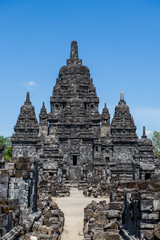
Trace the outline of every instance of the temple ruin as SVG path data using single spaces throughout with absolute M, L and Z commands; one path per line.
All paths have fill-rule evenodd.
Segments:
M 71 43 L 70 58 L 67 60 L 67 64 L 60 69 L 50 100 L 50 111 L 48 114 L 43 102 L 39 117 L 39 123 L 35 113 L 35 109 L 31 102 L 29 92 L 27 92 L 26 99 L 20 111 L 14 130 L 12 137 L 12 157 L 10 162 L 4 165 L 4 159 L 1 153 L 4 148 L 0 148 L 0 198 L 3 199 L 3 203 L 0 207 L 0 221 L 2 221 L 0 228 L 0 239 L 14 240 L 19 238 L 23 239 L 23 235 L 26 234 L 26 239 L 30 239 L 30 232 L 36 232 L 37 240 L 40 234 L 45 234 L 44 239 L 60 239 L 60 235 L 63 231 L 64 217 L 65 217 L 57 205 L 52 202 L 52 197 L 70 196 L 69 187 L 75 185 L 84 191 L 85 196 L 92 196 L 96 197 L 115 193 L 114 198 L 119 190 L 118 186 L 127 182 L 150 181 L 159 174 L 160 168 L 159 161 L 151 141 L 146 137 L 145 126 L 143 129 L 142 137 L 139 139 L 136 133 L 136 127 L 128 106 L 125 101 L 123 92 L 121 92 L 118 104 L 115 108 L 114 116 L 111 120 L 109 111 L 105 102 L 102 113 L 99 112 L 99 99 L 88 67 L 82 65 L 82 61 L 78 56 L 78 46 L 76 40 Z M 134 205 L 127 208 L 128 202 L 138 203 L 148 195 L 152 206 L 154 201 L 151 197 L 151 188 L 146 195 L 142 192 L 137 193 L 139 189 L 137 187 L 131 196 L 127 191 L 123 192 L 123 199 L 116 200 L 111 199 L 111 203 L 108 207 L 103 201 L 101 207 L 97 204 L 93 203 L 85 208 L 85 239 L 91 240 L 106 239 L 114 239 L 108 237 L 110 233 L 106 231 L 113 226 L 115 239 L 135 239 L 128 237 L 127 232 L 132 226 L 131 233 L 139 239 L 150 239 L 144 236 L 145 228 L 141 227 L 141 222 L 143 225 L 143 218 L 147 219 L 146 223 L 150 224 L 150 215 L 143 215 L 136 228 L 135 223 L 131 215 L 132 210 L 137 222 L 138 216 Z M 94 215 L 93 211 L 100 208 L 103 210 L 103 217 L 107 216 L 103 224 L 103 231 L 99 234 L 100 238 L 94 238 L 94 231 L 86 230 L 86 224 L 90 224 L 90 218 L 92 217 L 87 215 L 89 211 Z M 156 225 L 160 219 L 160 210 L 159 205 L 156 208 L 155 220 Z M 158 204 L 159 188 L 152 187 Z M 125 226 L 120 237 L 117 229 L 121 229 L 124 222 Z M 94 222 L 94 228 L 98 227 L 98 223 Z M 11 213 L 9 218 L 6 208 Z M 146 226 L 150 236 L 149 225 Z M 143 213 L 143 206 L 139 207 Z M 5 236 L 12 230 L 12 234 Z M 134 188 L 127 185 L 129 189 Z M 127 223 L 127 217 L 130 221 Z M 5 222 L 1 219 L 7 219 Z
M 109 112 L 105 103 L 102 114 L 99 113 L 99 99 L 96 93 L 96 89 L 93 83 L 88 67 L 82 65 L 82 60 L 78 58 L 78 49 L 77 42 L 73 41 L 71 45 L 70 59 L 67 60 L 67 65 L 61 68 L 50 98 L 50 111 L 48 114 L 43 102 L 39 117 L 39 125 L 36 118 L 35 111 L 30 101 L 29 93 L 27 93 L 26 101 L 22 107 L 16 124 L 14 128 L 15 132 L 12 137 L 13 151 L 13 157 L 29 157 L 38 159 L 38 168 L 42 175 L 45 173 L 51 176 L 58 175 L 61 181 L 78 182 L 87 181 L 94 171 L 102 171 L 102 174 L 107 175 L 107 167 L 111 172 L 111 176 L 114 181 L 149 179 L 157 168 L 157 157 L 152 146 L 151 142 L 146 136 L 144 127 L 142 138 L 138 139 L 136 132 L 136 127 L 132 116 L 124 98 L 124 94 L 121 93 L 119 104 L 115 108 L 115 113 L 111 122 Z

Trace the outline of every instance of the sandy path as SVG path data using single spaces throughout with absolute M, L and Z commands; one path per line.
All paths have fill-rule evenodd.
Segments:
M 96 200 L 98 202 L 102 200 L 107 200 L 105 201 L 109 202 L 109 198 L 90 198 L 84 197 L 83 192 L 79 190 L 76 188 L 71 188 L 70 194 L 71 193 L 70 197 L 58 198 L 57 197 L 56 201 L 59 207 L 64 213 L 65 217 L 65 221 L 64 230 L 62 234 L 61 240 L 82 240 L 84 239 L 83 234 L 83 225 L 84 213 L 84 209 L 88 203 L 89 204 L 92 200 Z

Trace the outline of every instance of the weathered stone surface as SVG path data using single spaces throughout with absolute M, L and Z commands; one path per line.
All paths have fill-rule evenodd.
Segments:
M 142 219 L 147 220 L 159 220 L 159 212 L 152 212 L 151 214 L 147 213 L 142 213 Z
M 113 117 L 111 125 L 111 132 L 114 143 L 115 142 L 137 142 L 136 127 L 134 123 L 133 119 L 130 113 L 129 108 L 126 104 L 123 93 L 121 93 L 121 97 L 118 105 L 116 106 L 115 111 L 114 117 Z
M 108 210 L 108 217 L 109 219 L 114 218 L 120 218 L 120 211 L 116 210 Z
M 55 85 L 53 89 L 53 93 L 50 99 L 51 110 L 48 114 L 43 102 L 39 117 L 39 128 L 36 118 L 34 110 L 29 98 L 29 93 L 27 93 L 27 98 L 22 108 L 15 127 L 15 132 L 12 137 L 13 147 L 13 156 L 26 156 L 35 157 L 36 155 L 40 158 L 39 171 L 39 176 L 40 180 L 45 173 L 49 176 L 58 176 L 60 183 L 67 181 L 74 182 L 86 182 L 90 179 L 94 180 L 94 172 L 97 176 L 97 171 L 101 176 L 97 181 L 90 184 L 89 188 L 92 187 L 92 192 L 84 194 L 90 194 L 96 197 L 103 195 L 108 194 L 110 190 L 110 185 L 119 181 L 129 181 L 135 179 L 149 179 L 157 170 L 158 162 L 151 142 L 146 136 L 144 128 L 142 137 L 139 141 L 136 134 L 136 128 L 133 118 L 127 105 L 124 99 L 124 94 L 121 92 L 121 97 L 119 102 L 115 109 L 115 113 L 110 126 L 110 115 L 105 103 L 101 116 L 98 110 L 99 101 L 88 67 L 82 65 L 82 60 L 78 58 L 78 46 L 76 41 L 71 42 L 71 53 L 66 65 L 61 68 Z M 94 184 L 98 184 L 96 190 Z M 49 187 L 48 192 L 51 191 Z
M 153 209 L 153 201 L 151 200 L 142 200 L 141 203 L 141 207 L 142 211 L 152 211 Z
M 124 195 L 124 218 L 123 220 L 124 228 L 128 230 L 129 234 L 131 234 L 135 236 L 139 239 L 156 239 L 153 235 L 153 231 L 159 222 L 160 220 L 159 198 L 159 192 L 155 192 L 158 187 L 158 183 L 157 183 L 150 181 L 141 181 L 134 184 L 128 183 L 128 185 L 130 189 L 125 188 Z M 146 187 L 146 191 L 144 190 L 144 186 Z M 150 186 L 154 186 L 151 189 Z M 127 186 L 127 184 L 124 185 Z M 132 185 L 133 189 L 131 187 Z
M 153 211 L 159 211 L 160 213 L 160 200 L 158 199 L 154 200 L 153 201 Z
M 116 210 L 111 210 L 109 209 L 109 205 L 105 203 L 105 201 L 97 203 L 93 202 L 85 208 L 84 215 L 84 233 L 85 239 L 92 239 L 96 240 L 103 239 L 121 239 L 118 228 L 119 228 L 119 219 L 121 222 L 121 216 L 120 211 Z
M 51 198 L 47 196 L 46 197 L 45 199 L 41 198 L 41 201 L 45 201 L 45 208 L 42 208 L 38 215 L 33 216 L 29 216 L 25 223 L 25 228 L 28 233 L 24 236 L 24 239 L 31 236 L 32 235 L 36 235 L 34 236 L 38 238 L 36 239 L 52 239 L 59 240 L 60 238 L 60 236 L 63 230 L 64 222 L 64 216 L 63 212 L 59 209 L 56 203 L 52 202 Z
M 37 118 L 36 120 L 35 110 L 30 101 L 29 92 L 27 92 L 26 100 L 21 108 L 21 110 L 16 124 L 14 128 L 15 132 L 12 137 L 12 156 L 15 157 L 35 157 L 36 155 L 36 145 L 38 141 L 38 134 L 39 130 L 38 123 Z
M 50 100 L 51 110 L 47 113 L 44 102 L 39 115 L 39 125 L 36 117 L 34 107 L 31 103 L 29 93 L 27 93 L 26 100 L 20 111 L 12 138 L 13 151 L 11 163 L 4 165 L 3 148 L 0 146 L 0 197 L 19 200 L 18 206 L 21 211 L 19 219 L 14 226 L 20 224 L 27 233 L 26 238 L 49 239 L 59 239 L 63 230 L 64 220 L 63 214 L 51 200 L 54 197 L 70 196 L 68 184 L 79 184 L 79 188 L 83 189 L 85 196 L 105 196 L 111 193 L 111 202 L 108 206 L 104 201 L 98 204 L 94 202 L 85 208 L 84 230 L 86 239 L 120 239 L 119 231 L 124 223 L 126 228 L 130 233 L 143 239 L 145 230 L 148 231 L 145 238 L 150 238 L 150 231 L 159 222 L 160 206 L 160 185 L 155 181 L 149 181 L 156 173 L 157 180 L 160 169 L 160 165 L 151 141 L 147 138 L 144 127 L 142 138 L 138 139 L 136 132 L 136 127 L 132 116 L 122 93 L 118 104 L 115 108 L 115 113 L 110 125 L 110 115 L 106 103 L 101 115 L 98 110 L 99 100 L 88 67 L 84 66 L 78 56 L 78 44 L 75 40 L 71 44 L 71 53 L 66 65 L 61 68 Z M 7 229 L 8 219 L 2 214 L 3 225 L 2 234 L 5 235 L 13 226 Z M 12 225 L 15 222 L 11 220 Z
M 118 210 L 122 211 L 124 208 L 124 203 L 122 202 L 110 202 L 109 205 L 109 209 Z

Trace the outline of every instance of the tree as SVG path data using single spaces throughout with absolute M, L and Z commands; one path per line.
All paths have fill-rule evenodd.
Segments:
M 153 145 L 156 149 L 158 156 L 159 160 L 160 158 L 160 132 L 156 131 L 154 131 L 152 137 L 152 141 Z
M 3 152 L 4 158 L 5 156 L 5 161 L 8 162 L 10 161 L 10 158 L 12 154 L 12 148 L 11 137 L 6 137 L 0 136 L 0 145 L 3 145 L 5 147 Z

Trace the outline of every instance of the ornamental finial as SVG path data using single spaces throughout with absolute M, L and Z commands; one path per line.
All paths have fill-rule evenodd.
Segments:
M 26 94 L 26 99 L 25 104 L 31 104 L 30 99 L 30 95 L 28 91 Z
M 146 138 L 147 137 L 146 134 L 145 126 L 143 126 L 143 133 L 142 138 Z
M 120 95 L 120 101 L 124 101 L 124 92 L 121 92 Z
M 78 59 L 78 46 L 76 41 L 72 41 L 71 46 L 70 59 Z

